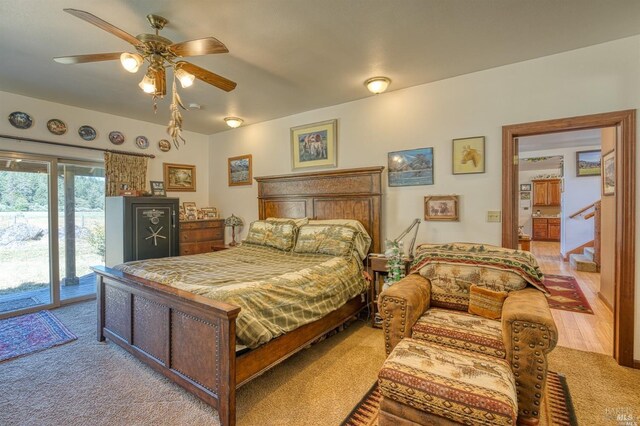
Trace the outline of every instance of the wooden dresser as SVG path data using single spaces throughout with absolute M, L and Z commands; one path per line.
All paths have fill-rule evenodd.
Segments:
M 179 249 L 179 255 L 186 255 L 210 252 L 224 249 L 224 219 L 203 219 L 205 220 L 183 221 L 180 222 Z

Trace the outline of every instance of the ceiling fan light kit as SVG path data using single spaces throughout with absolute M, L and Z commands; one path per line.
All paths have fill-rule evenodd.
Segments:
M 236 117 L 225 117 L 224 120 L 229 127 L 234 128 L 240 127 L 244 121 L 240 118 Z
M 391 81 L 388 77 L 380 76 L 376 76 L 378 77 L 373 77 L 366 80 L 364 84 L 371 93 L 377 94 L 382 93 L 387 90 L 391 82 Z
M 168 22 L 166 18 L 151 14 L 146 16 L 156 34 L 141 34 L 135 37 L 88 12 L 75 9 L 62 9 L 66 12 L 118 37 L 134 46 L 138 53 L 121 52 L 79 55 L 53 58 L 56 62 L 64 64 L 74 64 L 119 59 L 124 69 L 132 73 L 137 72 L 145 61 L 149 64 L 145 75 L 139 85 L 144 92 L 153 95 L 154 112 L 157 98 L 166 95 L 166 68 L 173 68 L 172 100 L 170 105 L 171 117 L 167 130 L 173 139 L 174 144 L 178 149 L 180 140 L 185 141 L 181 135 L 182 129 L 182 117 L 179 108 L 186 109 L 182 103 L 176 89 L 176 78 L 183 88 L 190 87 L 196 78 L 204 82 L 228 92 L 235 89 L 236 83 L 189 62 L 177 60 L 184 57 L 223 53 L 228 53 L 227 47 L 213 36 L 176 43 L 158 34 Z

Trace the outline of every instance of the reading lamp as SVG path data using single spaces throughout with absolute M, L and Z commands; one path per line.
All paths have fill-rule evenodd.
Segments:
M 421 220 L 418 218 L 416 218 L 407 229 L 402 232 L 398 237 L 393 240 L 394 243 L 398 243 L 410 232 L 415 228 L 409 247 L 408 256 L 409 260 L 413 260 L 414 245 L 416 240 L 419 227 Z

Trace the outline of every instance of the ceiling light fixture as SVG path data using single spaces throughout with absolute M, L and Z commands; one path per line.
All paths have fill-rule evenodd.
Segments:
M 223 119 L 229 127 L 234 128 L 241 126 L 244 121 L 240 118 L 236 117 L 227 117 Z
M 194 83 L 195 77 L 194 75 L 189 73 L 180 67 L 183 62 L 177 62 L 175 68 L 175 75 L 181 83 L 182 88 L 190 87 Z
M 123 52 L 120 57 L 121 64 L 125 70 L 131 73 L 136 73 L 139 69 L 143 62 L 142 56 L 136 53 Z
M 139 84 L 139 87 L 146 93 L 150 94 L 154 94 L 156 91 L 156 87 L 154 78 L 152 77 L 150 72 L 148 72 Z
M 382 76 L 376 76 L 378 77 L 373 77 L 366 80 L 364 84 L 371 93 L 378 94 L 386 91 L 391 82 L 389 78 Z

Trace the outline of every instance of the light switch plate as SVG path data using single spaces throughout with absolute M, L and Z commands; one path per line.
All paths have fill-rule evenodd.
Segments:
M 488 211 L 487 214 L 487 222 L 501 222 L 501 211 Z

